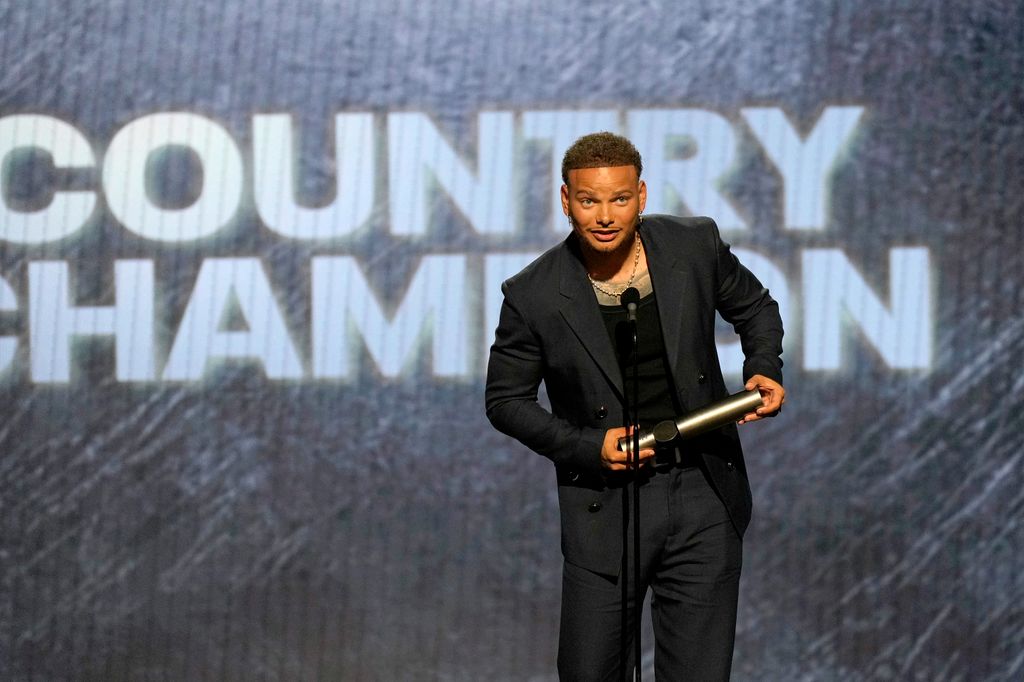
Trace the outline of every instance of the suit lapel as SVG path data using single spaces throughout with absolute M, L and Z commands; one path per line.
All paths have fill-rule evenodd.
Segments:
M 645 231 L 641 228 L 641 238 L 644 243 L 647 263 L 656 297 L 664 342 L 670 369 L 673 376 L 677 376 L 680 363 L 679 353 L 682 349 L 682 307 L 685 303 L 684 292 L 685 284 L 684 260 L 663 240 L 658 239 L 654 230 Z
M 566 322 L 598 367 L 621 398 L 623 391 L 621 373 L 612 343 L 603 319 L 594 293 L 588 279 L 586 271 L 577 253 L 573 235 L 569 236 L 561 253 L 559 290 L 563 300 L 560 311 Z

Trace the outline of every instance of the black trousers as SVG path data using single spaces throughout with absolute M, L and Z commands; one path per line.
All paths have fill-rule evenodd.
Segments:
M 698 467 L 658 471 L 640 485 L 641 608 L 647 589 L 652 589 L 652 619 L 655 637 L 655 678 L 663 682 L 686 681 L 711 682 L 729 679 L 734 644 L 739 580 L 742 562 L 742 544 L 725 508 Z M 633 658 L 633 619 L 640 616 L 633 588 L 632 527 L 630 523 L 629 540 L 630 563 L 628 580 L 630 625 L 624 638 L 621 632 L 621 587 L 618 576 L 605 576 L 565 562 L 563 568 L 562 603 L 558 665 L 560 680 L 586 682 L 632 680 Z M 626 672 L 622 667 L 622 641 L 627 651 Z

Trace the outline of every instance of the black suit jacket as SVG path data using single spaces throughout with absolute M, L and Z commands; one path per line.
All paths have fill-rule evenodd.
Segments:
M 620 569 L 622 508 L 619 492 L 600 464 L 600 453 L 606 429 L 623 424 L 621 370 L 582 261 L 576 237 L 572 234 L 503 284 L 504 300 L 488 364 L 485 400 L 487 415 L 494 426 L 555 463 L 562 525 L 562 548 L 565 560 L 600 573 L 616 575 Z M 715 346 L 715 310 L 738 332 L 744 354 L 744 380 L 757 373 L 781 382 L 782 326 L 776 303 L 753 274 L 738 262 L 711 219 L 646 216 L 640 228 L 659 312 L 669 364 L 681 406 L 690 411 L 727 395 Z M 738 533 L 743 534 L 752 514 L 750 490 L 736 427 L 731 425 L 682 445 L 701 454 L 715 489 L 727 507 Z M 552 410 L 544 409 L 537 400 L 540 381 L 544 382 Z

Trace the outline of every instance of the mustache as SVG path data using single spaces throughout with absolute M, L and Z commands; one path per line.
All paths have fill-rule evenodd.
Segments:
M 639 227 L 643 221 L 643 216 L 642 212 L 638 212 L 630 225 L 623 224 L 619 225 L 619 224 L 603 227 L 598 224 L 594 227 L 581 226 L 570 209 L 566 216 L 569 224 L 573 228 L 581 227 L 584 229 L 602 229 L 617 230 L 626 229 L 629 227 Z

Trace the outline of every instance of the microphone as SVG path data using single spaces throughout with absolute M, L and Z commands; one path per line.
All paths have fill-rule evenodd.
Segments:
M 636 322 L 636 313 L 638 304 L 640 300 L 640 295 L 638 290 L 633 287 L 629 287 L 620 294 L 620 302 L 622 306 L 626 308 L 628 321 L 632 322 Z

